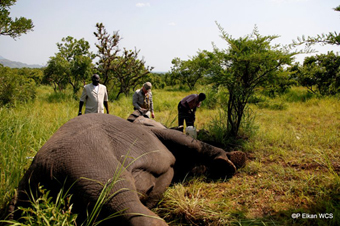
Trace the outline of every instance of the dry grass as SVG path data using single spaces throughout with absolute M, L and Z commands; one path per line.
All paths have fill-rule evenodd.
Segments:
M 250 224 L 301 225 L 337 225 L 340 216 L 338 203 L 340 195 L 339 185 L 340 157 L 339 149 L 340 145 L 340 101 L 335 98 L 326 98 L 322 99 L 311 99 L 305 102 L 285 103 L 287 107 L 283 110 L 273 110 L 252 106 L 256 114 L 255 124 L 259 127 L 256 135 L 251 138 L 243 149 L 247 154 L 249 159 L 246 166 L 242 169 L 232 178 L 226 182 L 208 183 L 189 183 L 174 186 L 168 190 L 165 198 L 161 204 L 159 212 L 163 217 L 171 219 L 180 219 L 181 224 L 188 223 L 195 225 L 216 225 L 235 224 L 246 225 Z M 311 214 L 332 213 L 332 219 L 308 219 L 301 216 L 296 220 L 291 217 L 291 213 L 307 213 Z M 188 191 L 191 197 L 198 197 L 197 193 L 198 189 L 200 195 L 198 199 L 202 201 L 193 208 L 192 200 L 188 198 Z M 195 213 L 186 214 L 186 209 L 194 209 Z M 172 209 L 163 215 L 162 209 Z M 280 101 L 278 98 L 270 101 Z M 172 224 L 177 225 L 178 221 Z M 190 219 L 185 219 L 190 215 Z

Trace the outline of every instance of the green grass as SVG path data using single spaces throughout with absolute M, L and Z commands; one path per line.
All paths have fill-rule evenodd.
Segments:
M 247 225 L 337 225 L 340 219 L 340 182 L 339 178 L 340 164 L 340 100 L 335 97 L 320 98 L 312 97 L 303 89 L 295 88 L 283 96 L 272 99 L 260 96 L 261 104 L 250 104 L 255 118 L 250 126 L 257 129 L 239 149 L 246 152 L 249 159 L 246 166 L 238 171 L 236 175 L 227 181 L 212 182 L 203 178 L 189 179 L 183 183 L 174 185 L 168 189 L 159 205 L 154 210 L 171 225 L 224 225 L 228 224 Z M 7 206 L 20 179 L 32 160 L 30 159 L 61 125 L 77 115 L 78 103 L 71 95 L 56 96 L 51 88 L 42 86 L 38 90 L 37 100 L 33 103 L 24 104 L 11 109 L 0 108 L 0 207 Z M 170 127 L 177 125 L 177 105 L 181 98 L 194 92 L 183 92 L 176 90 L 153 90 L 156 120 Z M 217 118 L 220 111 L 217 104 L 211 99 L 196 112 L 197 129 L 208 128 L 212 121 Z M 109 104 L 111 114 L 126 118 L 132 111 L 132 96 L 122 96 L 119 100 Z M 297 220 L 290 217 L 294 213 L 307 213 L 311 214 L 332 213 L 333 219 L 303 219 L 301 215 Z M 213 110 L 207 106 L 216 106 Z

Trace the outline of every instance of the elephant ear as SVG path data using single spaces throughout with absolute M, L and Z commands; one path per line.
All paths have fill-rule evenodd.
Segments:
M 137 110 L 130 114 L 130 115 L 127 120 L 135 124 L 138 124 L 146 126 L 154 127 L 163 129 L 167 128 L 167 127 L 156 121 L 152 119 L 144 117 L 142 113 L 138 110 Z
M 143 115 L 141 111 L 137 110 L 136 110 L 132 113 L 131 113 L 127 119 L 128 121 L 133 122 L 138 118 L 138 117 Z

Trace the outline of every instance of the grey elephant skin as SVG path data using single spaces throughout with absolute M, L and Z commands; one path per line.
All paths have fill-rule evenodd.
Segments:
M 46 189 L 51 190 L 51 195 L 55 197 L 63 185 L 67 188 L 71 187 L 70 192 L 73 195 L 71 199 L 74 204 L 73 211 L 78 214 L 79 223 L 86 218 L 86 211 L 90 211 L 97 200 L 104 184 L 113 178 L 118 169 L 123 169 L 120 175 L 120 180 L 115 183 L 111 192 L 116 194 L 109 201 L 104 204 L 100 217 L 101 219 L 113 213 L 121 211 L 121 216 L 102 222 L 105 224 L 147 226 L 168 224 L 149 209 L 155 206 L 172 181 L 177 176 L 184 175 L 197 165 L 204 165 L 211 175 L 218 177 L 232 176 L 236 170 L 235 164 L 230 161 L 225 151 L 191 138 L 178 131 L 173 130 L 160 126 L 145 126 L 140 123 L 133 123 L 113 115 L 101 114 L 87 114 L 72 119 L 61 127 L 44 145 L 37 153 L 31 165 L 19 183 L 17 196 L 14 203 L 15 209 L 19 206 L 28 206 L 30 190 L 35 194 L 39 185 L 43 185 Z

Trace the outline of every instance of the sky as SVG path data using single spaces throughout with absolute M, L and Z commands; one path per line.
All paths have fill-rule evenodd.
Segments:
M 103 23 L 109 34 L 118 31 L 122 39 L 119 44 L 119 48 L 135 49 L 140 50 L 139 56 L 145 60 L 147 66 L 152 66 L 154 72 L 166 72 L 170 70 L 172 59 L 178 57 L 182 60 L 187 60 L 201 50 L 211 51 L 214 43 L 219 49 L 228 48 L 226 41 L 221 38 L 216 22 L 221 25 L 226 32 L 234 38 L 243 37 L 252 33 L 256 25 L 261 35 L 279 35 L 275 43 L 285 45 L 302 36 L 314 36 L 335 31 L 339 33 L 340 19 L 340 13 L 332 9 L 340 5 L 340 1 L 336 0 L 95 0 L 17 0 L 16 4 L 10 8 L 12 18 L 23 16 L 32 20 L 34 25 L 34 31 L 24 34 L 15 40 L 7 36 L 0 36 L 0 56 L 10 60 L 30 64 L 46 65 L 50 57 L 54 56 L 58 51 L 57 45 L 64 37 L 71 36 L 78 40 L 83 38 L 90 43 L 92 52 L 97 53 L 96 45 L 97 40 L 93 33 L 96 32 L 96 23 Z M 340 46 L 316 46 L 319 54 L 332 50 L 336 52 L 340 51 Z M 299 55 L 296 60 L 301 62 L 306 55 Z

